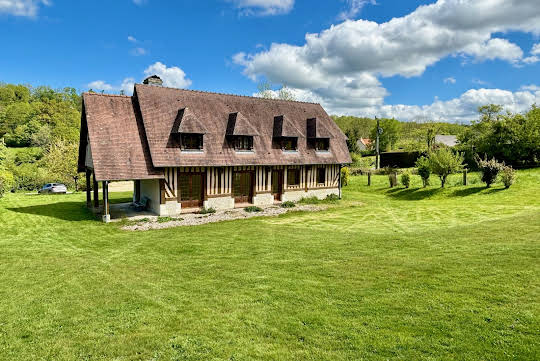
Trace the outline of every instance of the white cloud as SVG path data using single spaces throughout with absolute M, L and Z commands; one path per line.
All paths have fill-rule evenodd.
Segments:
M 186 75 L 183 70 L 178 67 L 168 67 L 160 62 L 156 62 L 148 67 L 144 71 L 144 78 L 153 75 L 158 75 L 163 81 L 164 86 L 176 88 L 187 88 L 192 84 L 191 80 L 186 78 Z M 119 85 L 113 85 L 102 80 L 93 81 L 87 85 L 88 89 L 91 89 L 95 91 L 114 92 L 122 92 L 127 95 L 131 95 L 133 92 L 134 86 L 136 82 L 134 77 L 127 77 Z
M 41 5 L 50 6 L 51 2 L 48 0 L 0 0 L 0 15 L 2 13 L 16 16 L 29 17 L 35 17 L 38 13 L 39 9 Z
M 445 84 L 455 84 L 457 82 L 455 78 L 451 77 L 448 77 L 443 80 Z
M 532 48 L 531 53 L 533 55 L 540 55 L 540 43 L 536 43 L 538 44 L 534 44 Z
M 347 10 L 342 12 L 338 15 L 338 19 L 342 20 L 351 19 L 355 18 L 360 12 L 365 5 L 370 4 L 376 4 L 376 0 L 346 0 L 348 5 L 348 9 Z
M 130 51 L 131 55 L 135 56 L 139 56 L 146 55 L 147 51 L 144 48 L 140 47 L 136 47 Z
M 87 85 L 89 89 L 100 91 L 113 91 L 117 89 L 113 86 L 102 80 L 98 80 L 92 82 Z
M 229 0 L 239 9 L 243 15 L 256 15 L 261 16 L 274 15 L 285 14 L 289 13 L 292 9 L 294 5 L 294 0 Z
M 130 35 L 130 36 L 127 37 L 127 39 L 129 42 L 136 43 L 137 41 L 138 40 L 134 37 Z
M 168 87 L 179 88 L 186 88 L 190 86 L 192 82 L 191 80 L 186 78 L 186 75 L 184 71 L 178 67 L 168 67 L 164 64 L 160 62 L 156 62 L 143 71 L 146 76 L 157 75 L 163 80 L 163 85 Z
M 409 15 L 380 24 L 368 20 L 346 21 L 315 34 L 307 34 L 303 46 L 273 43 L 268 50 L 262 50 L 253 54 L 239 53 L 233 56 L 234 63 L 241 65 L 245 75 L 254 80 L 262 76 L 272 83 L 285 85 L 299 93 L 323 103 L 331 112 L 354 111 L 357 115 L 366 107 L 382 106 L 388 93 L 377 78 L 396 76 L 410 77 L 422 75 L 426 69 L 446 57 L 459 55 L 476 62 L 499 59 L 515 65 L 523 65 L 523 51 L 516 45 L 505 39 L 491 37 L 511 31 L 540 33 L 540 8 L 537 0 L 440 0 L 433 4 L 421 6 Z

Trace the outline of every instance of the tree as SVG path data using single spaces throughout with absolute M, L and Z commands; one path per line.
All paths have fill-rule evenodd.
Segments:
M 489 122 L 497 120 L 500 118 L 500 114 L 504 108 L 500 105 L 493 104 L 489 104 L 487 105 L 479 106 L 478 111 L 481 115 L 481 117 L 482 121 L 486 121 Z
M 429 180 L 431 173 L 431 168 L 429 158 L 422 156 L 416 162 L 415 166 L 417 167 L 418 173 L 420 176 L 423 182 L 423 186 L 424 188 L 428 186 L 429 186 Z
M 51 144 L 48 150 L 43 157 L 43 162 L 50 176 L 56 178 L 55 180 L 71 185 L 74 185 L 74 177 L 78 176 L 77 166 L 78 164 L 78 145 L 75 143 L 69 143 L 62 140 L 57 140 L 55 143 Z
M 437 149 L 429 154 L 429 160 L 430 168 L 434 174 L 438 175 L 441 181 L 441 187 L 444 188 L 448 175 L 459 172 L 463 169 L 463 163 L 464 157 L 459 153 L 454 153 L 448 148 L 445 147 Z
M 380 135 L 379 140 L 380 149 L 384 151 L 394 149 L 400 137 L 401 127 L 399 120 L 393 119 L 380 119 L 380 126 L 383 130 L 383 133 Z M 374 148 L 377 134 L 377 126 L 375 125 L 372 129 L 370 133 L 370 138 L 372 141 L 372 145 Z

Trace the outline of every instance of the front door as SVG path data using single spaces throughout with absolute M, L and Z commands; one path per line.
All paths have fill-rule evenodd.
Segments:
M 204 178 L 203 173 L 179 173 L 179 179 L 178 177 L 181 204 L 182 208 L 187 208 L 200 207 L 203 205 L 204 193 L 204 186 L 203 182 Z
M 274 200 L 279 201 L 281 200 L 282 192 L 283 194 L 283 170 L 273 170 L 272 173 L 272 193 L 274 197 Z
M 236 203 L 252 203 L 253 191 L 253 182 L 254 178 L 253 176 L 253 172 L 247 171 L 240 172 L 234 172 L 233 177 L 233 195 Z

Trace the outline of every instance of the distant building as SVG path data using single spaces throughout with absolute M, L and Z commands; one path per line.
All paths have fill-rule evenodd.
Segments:
M 363 151 L 368 150 L 371 144 L 371 139 L 367 138 L 361 138 L 357 140 L 357 146 L 360 151 Z
M 453 147 L 457 145 L 458 143 L 457 136 L 453 135 L 436 135 L 435 138 L 435 144 L 443 144 L 449 147 Z

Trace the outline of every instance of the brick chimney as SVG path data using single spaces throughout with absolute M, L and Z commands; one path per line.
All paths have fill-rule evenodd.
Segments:
M 148 78 L 144 79 L 143 84 L 158 86 L 162 86 L 163 85 L 163 81 L 162 80 L 159 76 L 155 75 L 151 75 L 153 76 L 147 77 Z

